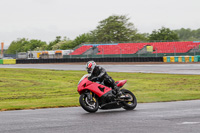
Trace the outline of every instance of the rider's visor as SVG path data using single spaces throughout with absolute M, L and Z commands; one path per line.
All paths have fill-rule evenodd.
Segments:
M 93 68 L 86 68 L 87 72 L 90 73 L 91 73 L 92 69 Z

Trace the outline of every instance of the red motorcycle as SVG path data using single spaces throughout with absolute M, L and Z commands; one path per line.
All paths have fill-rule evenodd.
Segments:
M 88 78 L 90 76 L 89 74 L 85 74 L 81 79 L 78 84 L 78 88 L 77 91 L 78 91 L 80 95 L 79 102 L 83 109 L 89 112 L 93 113 L 97 111 L 99 109 L 112 109 L 123 108 L 127 110 L 133 110 L 137 105 L 137 100 L 133 93 L 131 91 L 124 89 L 119 90 L 121 91 L 122 95 L 118 97 L 117 96 L 113 94 L 112 88 L 105 86 L 103 83 L 95 82 L 90 81 Z M 116 81 L 117 86 L 121 88 L 127 81 L 128 80 L 119 80 L 121 81 Z

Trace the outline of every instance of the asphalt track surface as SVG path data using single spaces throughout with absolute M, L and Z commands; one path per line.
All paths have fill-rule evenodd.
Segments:
M 100 110 L 95 113 L 89 113 L 85 112 L 82 108 L 78 107 L 62 108 L 46 109 L 28 110 L 14 111 L 10 111 L 0 112 L 0 132 L 3 133 L 134 133 L 196 133 L 200 133 L 200 100 L 196 100 L 192 101 L 169 102 L 163 103 L 164 102 L 157 103 L 139 103 L 135 110 L 127 111 L 122 109 L 112 110 Z
M 80 107 L 62 108 L 44 109 L 28 110 L 8 111 L 0 112 L 0 133 L 56 133 L 117 133 L 186 133 L 200 133 L 200 100 L 194 100 L 190 101 L 169 102 L 147 103 L 139 103 L 134 111 L 127 111 L 123 109 L 111 110 L 100 110 L 96 113 L 91 114 L 86 112 Z M 120 72 L 133 72 L 156 73 L 186 74 L 200 74 L 200 64 L 149 64 L 147 65 L 103 65 L 107 71 Z M 63 64 L 59 65 L 55 64 L 40 64 L 34 65 L 32 64 L 22 65 L 0 65 L 0 68 L 28 68 L 45 69 L 68 70 L 84 70 L 86 66 L 82 65 L 75 65 Z
M 195 74 L 200 75 L 200 64 L 142 64 L 138 65 L 100 65 L 103 66 L 107 71 L 112 72 L 135 72 L 140 73 L 138 72 L 145 73 L 160 73 L 179 74 Z M 17 64 L 15 65 L 0 65 L 0 68 L 29 68 L 42 69 L 46 69 L 63 70 L 85 70 L 85 65 L 80 65 L 62 64 Z

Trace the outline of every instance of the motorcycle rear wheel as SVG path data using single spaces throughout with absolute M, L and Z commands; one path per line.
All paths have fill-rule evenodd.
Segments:
M 84 94 L 81 94 L 79 98 L 79 102 L 82 108 L 86 111 L 92 113 L 94 113 L 98 110 L 99 106 L 98 100 L 97 100 L 94 96 L 92 101 L 90 101 L 88 100 L 87 95 L 83 93 Z
M 122 107 L 127 110 L 133 110 L 137 105 L 137 100 L 135 96 L 131 91 L 124 89 L 121 90 L 122 94 L 129 96 L 131 98 L 129 101 L 125 101 L 121 103 L 125 106 Z

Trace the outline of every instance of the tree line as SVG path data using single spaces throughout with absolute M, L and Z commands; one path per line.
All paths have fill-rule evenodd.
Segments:
M 72 49 L 79 45 L 83 43 L 109 43 L 130 42 L 142 42 L 163 41 L 200 41 L 200 29 L 195 30 L 187 29 L 182 28 L 177 30 L 172 30 L 168 28 L 164 27 L 161 27 L 160 29 L 152 31 L 152 33 L 151 34 L 147 33 L 139 33 L 137 29 L 134 25 L 126 15 L 113 15 L 99 22 L 98 26 L 93 30 L 87 33 L 82 34 L 78 36 L 73 40 L 68 39 L 70 38 L 58 36 L 52 41 L 48 43 L 45 42 L 40 40 L 34 39 L 19 38 L 16 40 L 11 42 L 10 46 L 9 47 L 6 52 L 8 54 L 14 54 L 17 52 L 38 51 L 47 50 L 68 49 Z

